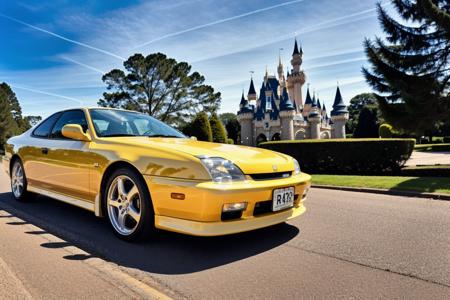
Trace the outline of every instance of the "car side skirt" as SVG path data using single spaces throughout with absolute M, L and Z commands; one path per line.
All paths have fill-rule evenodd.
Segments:
M 157 228 L 180 233 L 197 236 L 217 236 L 249 231 L 282 223 L 291 219 L 299 216 L 305 212 L 306 208 L 302 205 L 277 213 L 233 221 L 209 222 L 201 222 L 156 215 L 155 218 L 155 225 Z
M 50 191 L 39 188 L 29 185 L 27 186 L 28 191 L 43 195 L 75 206 L 94 212 L 96 211 L 95 208 L 95 203 L 90 202 L 65 195 Z

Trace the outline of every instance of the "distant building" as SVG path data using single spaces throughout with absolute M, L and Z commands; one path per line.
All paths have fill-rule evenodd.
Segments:
M 345 125 L 348 119 L 348 110 L 342 99 L 339 87 L 337 87 L 335 98 L 331 113 L 331 119 L 328 115 L 326 108 L 314 94 L 312 98 L 308 87 L 305 100 L 303 103 L 302 88 L 305 82 L 305 73 L 301 68 L 303 52 L 295 40 L 294 50 L 291 61 L 292 68 L 285 76 L 282 62 L 280 56 L 277 70 L 278 77 L 269 75 L 267 70 L 258 96 L 254 86 L 253 78 L 251 78 L 249 90 L 246 99 L 243 92 L 238 113 L 238 120 L 241 126 L 241 143 L 245 145 L 256 145 L 262 141 L 273 140 L 287 140 L 345 138 Z

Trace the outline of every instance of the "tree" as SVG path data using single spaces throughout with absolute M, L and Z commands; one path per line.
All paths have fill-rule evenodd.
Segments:
M 237 119 L 237 118 L 236 114 L 232 113 L 224 113 L 219 116 L 226 129 L 228 137 L 232 139 L 235 144 L 237 144 L 239 139 L 240 131 L 240 125 Z
M 372 93 L 362 93 L 355 96 L 351 99 L 348 107 L 349 115 L 349 120 L 346 125 L 347 126 L 346 131 L 352 133 L 354 132 L 357 126 L 358 122 L 359 115 L 363 107 L 370 105 L 371 106 L 377 106 L 377 101 L 375 95 Z
M 227 143 L 227 134 L 226 130 L 224 126 L 219 118 L 216 113 L 212 113 L 210 118 L 209 120 L 212 134 L 212 138 L 213 142 L 220 143 Z
M 141 54 L 135 54 L 127 59 L 124 63 L 125 70 L 114 69 L 101 78 L 107 85 L 107 89 L 112 91 L 103 93 L 103 98 L 98 101 L 99 106 L 108 107 L 123 108 L 143 112 L 169 123 L 181 125 L 200 111 L 211 113 L 217 111 L 220 105 L 221 94 L 208 85 L 204 84 L 205 78 L 197 72 L 191 72 L 191 66 L 185 62 L 179 62 L 161 53 L 154 53 L 145 57 Z
M 359 115 L 358 122 L 357 126 L 353 135 L 354 138 L 374 138 L 379 137 L 378 129 L 379 123 L 378 125 L 377 110 L 375 107 L 366 106 L 362 108 L 362 109 Z
M 205 112 L 201 112 L 196 115 L 196 116 L 193 121 L 184 128 L 183 131 L 186 135 L 191 136 L 195 136 L 198 140 L 203 141 L 207 141 L 212 142 L 212 133 L 210 123 L 207 115 Z
M 371 69 L 363 68 L 363 73 L 368 83 L 378 92 L 377 99 L 384 118 L 396 128 L 418 135 L 422 134 L 427 130 L 432 130 L 437 122 L 448 120 L 450 116 L 450 88 L 449 84 L 450 76 L 450 3 L 446 0 L 391 0 L 403 21 L 395 21 L 378 3 L 378 14 L 382 28 L 386 34 L 386 40 L 377 37 L 374 41 L 368 39 L 364 41 L 366 54 L 371 65 Z
M 40 116 L 25 116 L 24 118 L 26 122 L 29 126 L 29 128 L 30 128 L 38 124 L 42 119 L 42 117 Z
M 3 152 L 4 143 L 12 135 L 16 134 L 17 130 L 17 125 L 14 120 L 11 111 L 10 106 L 6 92 L 0 87 L 0 152 Z

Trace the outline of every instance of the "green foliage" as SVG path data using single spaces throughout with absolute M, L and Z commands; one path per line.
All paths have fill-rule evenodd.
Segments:
M 380 125 L 379 130 L 379 136 L 382 138 L 392 138 L 392 137 L 394 133 L 393 127 L 389 124 L 385 123 L 385 124 Z
M 400 174 L 403 176 L 407 176 L 430 177 L 450 177 L 450 166 L 448 165 L 432 165 L 428 166 L 409 166 L 401 169 Z M 448 184 L 450 188 L 450 180 L 448 180 Z
M 316 174 L 383 174 L 387 172 L 397 172 L 401 167 L 409 158 L 412 152 L 415 143 L 415 139 L 380 139 L 338 139 L 316 140 L 274 141 L 262 143 L 261 147 L 290 155 L 298 160 L 304 172 Z
M 353 135 L 354 138 L 371 138 L 378 137 L 378 122 L 377 111 L 378 111 L 377 107 L 371 106 L 364 106 L 361 111 L 358 118 L 358 122 Z
M 386 34 L 386 41 L 379 38 L 364 41 L 366 54 L 371 65 L 371 70 L 363 68 L 363 73 L 368 83 L 382 95 L 377 95 L 377 99 L 384 118 L 396 128 L 411 134 L 420 135 L 424 134 L 426 130 L 434 130 L 436 123 L 447 121 L 450 117 L 450 96 L 449 92 L 450 86 L 449 73 L 450 61 L 449 57 L 450 41 L 450 7 L 447 0 L 393 0 L 394 7 L 402 19 L 398 21 L 390 16 L 379 2 L 378 7 L 378 15 L 382 29 Z
M 205 78 L 197 72 L 191 72 L 191 66 L 185 62 L 179 62 L 161 53 L 155 53 L 144 57 L 142 54 L 135 54 L 127 59 L 124 63 L 125 70 L 114 69 L 103 76 L 102 80 L 106 83 L 108 92 L 103 93 L 103 99 L 98 100 L 98 105 L 105 107 L 123 108 L 143 112 L 155 117 L 165 122 L 181 126 L 185 125 L 185 120 L 190 120 L 197 113 L 201 111 L 211 113 L 217 111 L 220 105 L 221 95 L 210 86 L 204 84 Z
M 189 124 L 183 129 L 183 133 L 184 133 L 189 136 L 194 136 L 200 141 L 207 141 L 212 142 L 213 140 L 212 136 L 212 132 L 209 120 L 207 115 L 205 112 L 201 112 L 196 115 L 196 116 L 193 121 Z
M 239 140 L 240 132 L 240 125 L 237 119 L 237 118 L 236 114 L 232 113 L 224 113 L 219 116 L 226 129 L 228 137 L 234 140 L 234 144 L 237 144 Z
M 9 85 L 4 82 L 0 84 L 0 151 L 3 151 L 4 144 L 9 137 L 20 134 L 27 130 L 31 127 L 30 120 L 41 117 L 31 116 L 23 117 L 20 105 L 18 100 L 15 94 L 12 90 Z
M 362 93 L 355 96 L 351 99 L 348 107 L 349 115 L 349 119 L 346 125 L 346 131 L 353 134 L 357 126 L 360 113 L 363 108 L 367 106 L 374 107 L 378 107 L 375 95 L 372 93 Z M 377 110 L 378 119 L 380 117 Z
M 224 126 L 219 118 L 216 113 L 212 113 L 211 116 L 209 120 L 211 129 L 213 142 L 220 143 L 226 143 L 227 141 L 227 134 L 226 130 Z
M 234 144 L 234 140 L 230 138 L 227 138 L 227 144 Z

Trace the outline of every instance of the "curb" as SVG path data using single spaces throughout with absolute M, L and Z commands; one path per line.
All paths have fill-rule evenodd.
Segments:
M 391 190 L 387 189 L 367 188 L 358 187 L 338 186 L 322 185 L 312 184 L 311 187 L 316 188 L 345 191 L 360 192 L 369 193 L 382 194 L 400 196 L 410 197 L 425 198 L 429 199 L 438 200 L 450 201 L 450 195 L 446 194 L 432 193 L 422 193 L 413 191 Z

